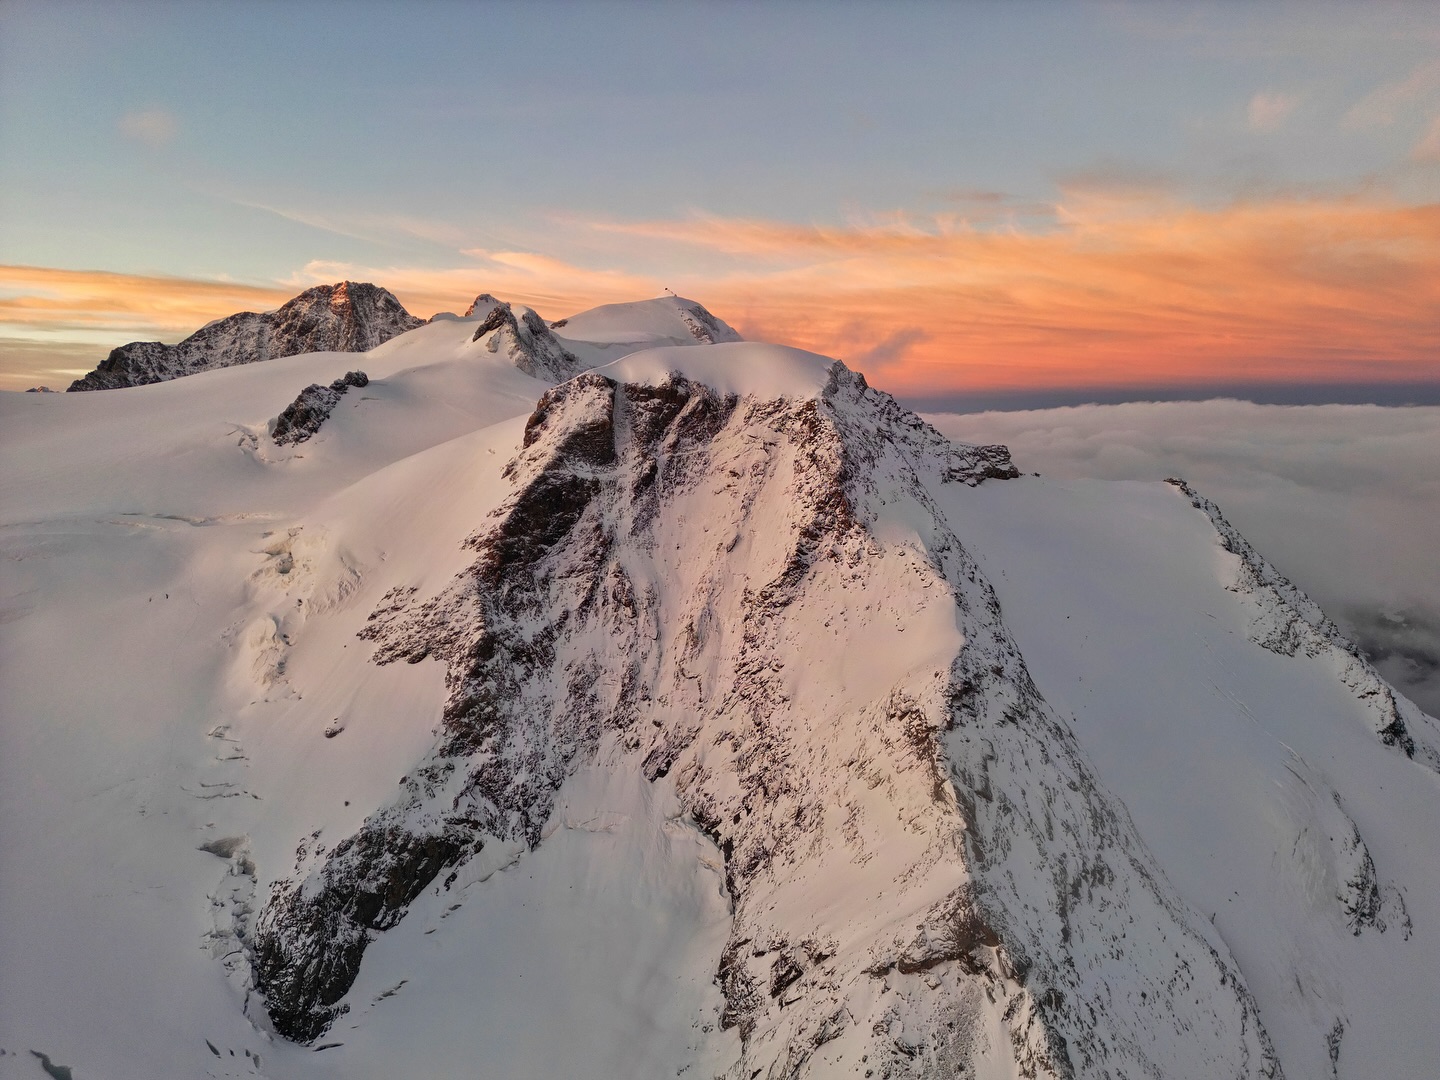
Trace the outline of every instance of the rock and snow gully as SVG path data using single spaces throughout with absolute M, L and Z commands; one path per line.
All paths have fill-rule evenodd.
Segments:
M 91 724 L 84 700 L 42 728 L 15 727 L 10 768 L 75 777 L 51 801 L 102 849 L 139 848 L 178 910 L 196 906 L 203 957 L 180 960 L 168 920 L 143 924 L 151 979 L 190 989 L 161 1036 L 128 1050 L 116 1074 L 272 1076 L 276 1080 L 428 1074 L 765 1077 L 1177 1078 L 1420 1075 L 1440 1045 L 1418 1020 L 1440 987 L 1436 722 L 1389 688 L 1302 593 L 1273 570 L 1202 496 L 1185 486 L 1058 483 L 1020 475 L 1003 447 L 954 444 L 837 361 L 740 337 L 697 303 L 675 298 L 601 308 L 552 323 L 483 293 L 463 317 L 441 316 L 366 352 L 266 360 L 114 396 L 110 422 L 156 444 L 98 484 L 87 457 L 58 455 L 52 429 L 23 423 L 12 445 L 43 447 L 50 472 L 11 482 L 30 507 L 7 530 L 26 587 L 0 634 L 27 666 L 7 675 L 20 702 L 46 700 L 44 652 L 26 651 L 27 596 L 49 596 L 51 619 L 122 647 L 92 653 L 114 711 L 151 742 L 88 757 L 53 735 Z M 26 949 L 10 942 L 0 970 L 32 972 L 20 1023 L 39 1049 L 97 1074 L 145 1008 L 119 1004 L 105 1043 L 74 1035 Z M 135 884 L 82 886 L 33 859 L 0 899 L 5 917 L 39 923 L 51 875 L 68 893 L 60 921 L 103 928 Z M 156 682 L 126 682 L 141 625 L 177 657 L 176 705 Z M 152 595 L 131 605 L 85 568 L 115 559 L 115 528 Z M 26 803 L 3 805 L 6 850 L 38 850 L 44 819 Z M 79 448 L 96 414 L 84 395 L 62 402 Z M 0 1016 L 0 1076 L 20 1030 Z M 156 423 L 181 407 L 193 427 Z M 148 779 L 101 782 L 118 768 Z

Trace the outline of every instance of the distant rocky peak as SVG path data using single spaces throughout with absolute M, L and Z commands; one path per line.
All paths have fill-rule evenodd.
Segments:
M 316 351 L 365 352 L 397 334 L 421 325 L 423 321 L 409 314 L 391 292 L 374 284 L 345 281 L 334 285 L 322 285 L 306 290 L 273 313 L 276 323 L 273 332 L 278 344 L 287 351 L 271 355 L 288 355 Z
M 113 389 L 166 381 L 200 372 L 282 357 L 317 352 L 365 352 L 425 322 L 409 313 L 390 291 L 372 284 L 345 281 L 311 287 L 272 312 L 243 312 L 213 321 L 175 345 L 152 342 L 134 342 L 116 349 L 93 371 L 71 384 L 70 391 Z
M 550 327 L 534 310 L 524 306 L 495 301 L 496 305 L 476 328 L 472 341 L 485 341 L 485 348 L 492 353 L 504 352 L 521 371 L 536 378 L 554 382 L 566 380 L 578 373 L 582 366 L 579 360 L 559 342 Z M 472 310 L 488 297 L 481 295 Z
M 398 300 L 389 290 L 371 283 L 360 283 L 347 280 L 336 283 L 312 286 L 285 303 L 278 311 L 288 308 L 312 306 L 316 304 L 325 304 L 338 313 L 356 305 L 377 304 L 403 310 Z

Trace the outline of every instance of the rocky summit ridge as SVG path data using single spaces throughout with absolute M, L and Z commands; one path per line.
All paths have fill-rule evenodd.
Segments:
M 214 321 L 172 346 L 158 342 L 135 342 L 115 348 L 94 370 L 71 384 L 70 392 L 111 389 L 157 383 L 205 371 L 300 354 L 318 352 L 366 352 L 397 335 L 422 325 L 424 321 L 408 313 L 390 291 L 372 284 L 346 281 L 309 288 L 277 309 L 267 313 L 242 312 Z
M 1001 1047 L 1025 1076 L 1184 1075 L 1276 1077 L 1279 1069 L 1245 984 L 1168 885 L 1063 722 L 1036 690 L 984 578 L 935 505 L 932 488 L 1007 480 L 1018 474 L 1002 448 L 957 446 L 835 361 L 812 396 L 772 398 L 721 392 L 683 374 L 635 377 L 625 363 L 569 379 L 541 397 L 507 472 L 514 492 L 471 537 L 472 565 L 433 598 L 395 588 L 361 631 L 380 664 L 440 659 L 449 692 L 435 745 L 357 832 L 277 885 L 256 926 L 253 974 L 275 1028 L 290 1039 L 315 1040 L 340 1016 L 367 947 L 426 889 L 448 890 L 489 845 L 539 846 L 564 779 L 584 764 L 633 762 L 652 783 L 670 777 L 690 818 L 720 851 L 733 926 L 714 976 L 725 999 L 720 1025 L 739 1034 L 742 1052 L 726 1076 L 828 1076 L 866 1063 L 872 1076 L 965 1075 Z M 816 671 L 815 643 L 829 637 L 842 654 L 833 670 Z

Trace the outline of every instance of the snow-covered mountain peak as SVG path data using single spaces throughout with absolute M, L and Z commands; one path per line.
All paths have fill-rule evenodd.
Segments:
M 723 391 L 758 396 L 801 396 L 817 392 L 825 377 L 814 378 L 814 371 L 828 369 L 829 359 L 765 344 L 748 353 L 742 348 L 726 356 L 711 355 L 705 360 L 682 358 L 699 347 L 741 346 L 740 336 L 697 303 L 672 296 L 636 303 L 604 306 L 549 324 L 530 307 L 504 302 L 488 294 L 479 295 L 466 316 L 480 319 L 471 337 L 491 352 L 507 354 L 522 372 L 550 381 L 562 381 L 585 369 L 600 366 L 618 356 L 631 366 L 616 373 L 616 378 L 662 380 L 673 372 L 687 373 L 687 365 L 695 368 L 693 379 Z M 802 368 L 815 369 L 808 375 L 800 374 Z
M 479 293 L 467 308 L 463 317 L 467 319 L 473 318 L 484 319 L 497 307 L 502 305 L 503 301 L 489 293 Z
M 490 353 L 502 353 L 510 358 L 516 367 L 532 377 L 549 381 L 561 381 L 574 375 L 585 365 L 561 343 L 547 323 L 532 308 L 497 301 L 475 328 L 471 340 L 482 343 Z
M 661 347 L 641 350 L 596 370 L 617 382 L 656 387 L 673 375 L 710 387 L 719 393 L 762 400 L 813 398 L 829 385 L 839 361 L 792 347 L 762 343 L 734 342 Z
M 174 346 L 156 342 L 135 342 L 114 349 L 96 369 L 71 384 L 70 391 L 98 390 L 152 384 L 206 371 L 294 355 L 321 352 L 365 352 L 425 322 L 408 313 L 391 292 L 374 284 L 347 281 L 311 287 L 273 311 L 263 313 L 243 312 L 213 321 Z
M 931 1065 L 956 1072 L 1003 1053 L 1031 1075 L 1070 1076 L 1074 1059 L 1152 1071 L 1182 1059 L 1229 1074 L 1262 1076 L 1271 1052 L 1232 970 L 1159 881 L 1133 832 L 1030 681 L 986 586 L 940 513 L 931 488 L 986 480 L 983 460 L 966 476 L 932 453 L 944 440 L 844 367 L 803 353 L 738 346 L 707 347 L 690 372 L 749 374 L 724 390 L 667 370 L 684 357 L 663 353 L 637 364 L 636 382 L 587 371 L 547 392 L 526 424 L 521 450 L 505 471 L 513 492 L 467 542 L 475 562 L 433 597 L 395 587 L 362 630 L 381 664 L 437 658 L 446 664 L 449 695 L 435 744 L 390 800 L 323 857 L 302 858 L 294 878 L 278 883 L 256 927 L 256 978 L 278 1031 L 310 1041 L 347 1012 L 346 997 L 376 932 L 395 927 L 436 880 L 442 893 L 492 848 L 539 848 L 565 778 L 591 764 L 639 770 L 652 782 L 668 777 L 691 820 L 717 847 L 734 918 L 716 976 L 724 999 L 718 1026 L 741 1040 L 732 1076 L 822 1074 L 870 1061 L 893 1072 L 922 1047 Z M 1025 898 L 1053 889 L 1060 874 L 1063 908 L 1037 914 Z M 779 355 L 788 362 L 781 396 L 760 397 Z M 1167 941 L 1163 972 L 1145 961 Z M 1110 1015 L 1103 1032 L 1088 1017 L 1103 1006 Z M 1186 977 L 1167 981 L 1172 951 Z M 1204 1005 L 1183 993 L 1199 981 Z
M 706 344 L 740 341 L 741 337 L 736 331 L 695 301 L 673 295 L 667 295 L 649 300 L 605 305 L 588 310 L 556 322 L 553 326 L 567 338 L 599 345 L 629 346 L 631 350 L 647 346 Z

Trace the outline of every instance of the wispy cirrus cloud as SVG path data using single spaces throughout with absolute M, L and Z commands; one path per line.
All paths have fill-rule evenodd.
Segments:
M 345 279 L 373 281 L 390 289 L 410 311 L 427 316 L 441 310 L 462 310 L 480 291 L 534 307 L 551 319 L 601 304 L 653 296 L 663 289 L 653 276 L 615 268 L 589 268 L 541 253 L 473 248 L 461 252 L 466 264 L 441 268 L 408 267 L 402 265 L 381 267 L 325 260 L 312 261 L 288 281 L 293 289 Z
M 1261 91 L 1250 99 L 1250 104 L 1246 110 L 1246 115 L 1251 131 L 1275 131 L 1280 129 L 1300 104 L 1300 94 L 1286 94 L 1282 91 Z
M 1420 64 L 1403 79 L 1379 86 L 1357 101 L 1343 116 L 1341 122 L 1342 127 L 1354 130 L 1390 126 L 1396 123 L 1404 113 L 1418 103 L 1425 103 L 1440 94 L 1440 58 Z
M 1428 164 L 1440 164 L 1440 114 L 1436 114 L 1432 119 L 1425 132 L 1412 150 L 1411 155 L 1413 161 Z
M 1038 219 L 1047 221 L 1053 214 L 1053 204 L 1039 200 L 1021 199 L 1006 193 L 987 189 L 952 188 L 929 193 L 933 197 L 955 208 L 957 214 L 964 221 L 978 225 L 992 225 L 1000 223 L 1028 224 Z
M 67 336 L 71 340 L 82 340 L 93 334 L 111 339 L 128 335 L 163 337 L 187 334 L 212 319 L 241 310 L 269 310 L 292 295 L 283 288 L 179 277 L 21 266 L 0 266 L 0 332 L 11 338 Z
M 1268 132 L 1277 130 L 1282 127 L 1299 105 L 1301 101 L 1300 95 L 1271 90 L 1258 92 L 1251 98 L 1247 110 L 1247 118 L 1250 129 L 1257 132 Z
M 465 231 L 448 222 L 408 214 L 338 211 L 333 208 L 322 210 L 280 205 L 244 198 L 221 195 L 229 202 L 330 234 L 372 243 L 385 243 L 398 238 L 416 239 L 453 250 L 465 242 Z
M 1131 185 L 1070 179 L 1046 216 L 981 226 L 964 214 L 860 216 L 834 226 L 699 214 L 643 221 L 568 221 L 547 247 L 467 247 L 440 267 L 312 261 L 272 287 L 21 268 L 0 269 L 0 318 L 13 336 L 110 331 L 117 345 L 141 326 L 189 331 L 211 318 L 247 307 L 271 307 L 311 284 L 347 278 L 382 283 L 418 314 L 461 309 L 481 290 L 528 304 L 552 319 L 603 303 L 657 295 L 666 287 L 701 300 L 747 335 L 842 357 L 888 389 L 914 396 L 964 390 L 1411 381 L 1433 380 L 1440 347 L 1440 204 L 1407 205 L 1373 192 L 1345 197 L 1272 197 L 1203 208 L 1183 201 L 1163 183 Z
M 947 220 L 885 219 L 838 228 L 695 216 L 687 220 L 596 224 L 623 245 L 668 244 L 724 252 L 738 268 L 704 282 L 689 282 L 745 328 L 842 357 L 867 356 L 899 329 L 919 326 L 924 332 L 901 357 L 879 363 L 888 385 L 910 392 L 942 386 L 1124 385 L 1259 380 L 1304 381 L 1433 377 L 1434 358 L 1440 350 L 1440 205 L 1412 206 L 1362 198 L 1276 199 L 1202 209 L 1158 196 L 1132 199 L 1076 190 L 1056 206 L 1055 227 L 1040 231 L 980 230 Z
M 175 115 L 169 110 L 159 106 L 127 112 L 117 120 L 117 128 L 124 136 L 153 148 L 159 148 L 173 141 L 178 133 L 179 125 Z

